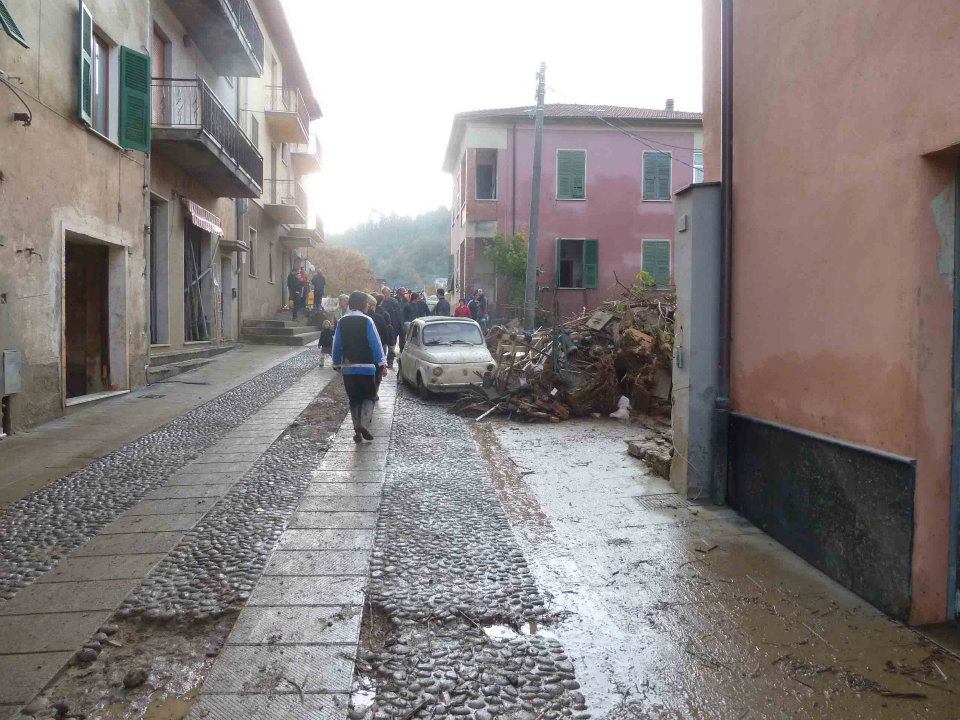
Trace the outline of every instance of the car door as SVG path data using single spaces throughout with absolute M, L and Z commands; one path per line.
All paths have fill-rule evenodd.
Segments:
M 415 384 L 417 367 L 417 357 L 416 352 L 419 342 L 419 325 L 416 323 L 410 323 L 407 329 L 407 335 L 405 341 L 404 350 L 401 356 L 401 370 L 406 380 Z

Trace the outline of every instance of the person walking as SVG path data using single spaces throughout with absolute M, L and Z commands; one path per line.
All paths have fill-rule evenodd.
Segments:
M 296 321 L 300 305 L 303 292 L 303 285 L 296 270 L 292 267 L 286 281 L 289 296 L 292 303 L 292 319 Z
M 335 318 L 338 320 L 348 312 L 349 308 L 349 297 L 346 293 L 341 293 L 338 298 L 338 308 L 336 312 L 337 317 Z
M 322 311 L 322 302 L 325 289 L 325 278 L 322 273 L 318 270 L 314 274 L 311 280 L 314 296 L 313 305 L 313 309 L 316 314 Z
M 433 316 L 451 316 L 451 307 L 449 302 L 445 296 L 445 290 L 442 288 L 438 288 L 436 292 L 438 299 L 437 303 L 433 311 Z
M 365 314 L 372 319 L 376 328 L 384 355 L 386 357 L 388 341 L 390 337 L 389 326 L 383 315 L 378 311 L 377 298 L 372 295 L 368 295 L 368 305 Z M 376 386 L 378 392 L 382 377 L 379 374 L 376 378 Z M 377 394 L 375 401 L 380 400 Z
M 380 339 L 373 319 L 363 314 L 369 303 L 369 297 L 365 292 L 355 291 L 348 298 L 348 311 L 337 323 L 333 346 L 333 367 L 342 374 L 344 385 L 348 398 L 354 430 L 354 442 L 359 443 L 363 440 L 372 440 L 373 436 L 365 425 L 364 420 L 370 410 L 377 394 L 376 387 L 376 376 L 384 377 L 386 370 L 386 363 Z
M 398 299 L 400 303 L 402 314 L 402 321 L 401 334 L 399 344 L 401 354 L 404 349 L 408 327 L 410 322 L 416 318 L 416 309 L 411 302 L 404 288 L 398 289 Z
M 465 298 L 461 297 L 459 300 L 458 305 L 454 312 L 454 317 L 464 318 L 468 318 L 472 319 L 472 313 Z
M 390 288 L 384 285 L 381 290 L 381 295 L 382 299 L 381 308 L 389 320 L 393 340 L 388 347 L 388 356 L 387 361 L 388 367 L 392 368 L 394 364 L 396 353 L 396 341 L 401 337 L 403 321 L 402 312 L 399 302 L 392 296 Z
M 476 290 L 475 290 L 467 304 L 471 314 L 472 319 L 478 322 L 480 314 L 478 299 Z

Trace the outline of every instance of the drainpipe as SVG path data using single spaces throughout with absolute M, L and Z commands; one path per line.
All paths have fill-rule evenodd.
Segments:
M 516 146 L 516 133 L 517 125 L 514 121 L 512 128 L 512 152 L 511 169 L 512 175 L 511 186 L 512 198 L 511 211 L 512 215 L 511 220 L 511 236 L 516 236 Z
M 733 233 L 732 225 L 733 139 L 733 68 L 732 64 L 733 46 L 732 28 L 733 24 L 733 0 L 721 0 L 721 244 L 720 312 L 719 327 L 720 352 L 719 363 L 719 385 L 715 408 L 715 456 L 713 470 L 712 499 L 715 504 L 725 504 L 727 499 L 729 464 L 729 425 L 731 376 L 731 292 L 732 270 L 731 266 Z

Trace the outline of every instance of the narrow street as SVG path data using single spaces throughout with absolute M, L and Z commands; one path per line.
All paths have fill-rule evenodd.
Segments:
M 554 424 L 467 420 L 449 413 L 446 400 L 422 401 L 389 377 L 381 390 L 372 443 L 353 444 L 341 382 L 307 349 L 14 503 L 1 515 L 0 718 L 420 718 L 443 717 L 590 718 L 955 718 L 960 661 L 947 650 L 884 616 L 816 571 L 728 509 L 683 500 L 625 451 L 625 441 L 645 435 L 643 426 L 599 418 Z

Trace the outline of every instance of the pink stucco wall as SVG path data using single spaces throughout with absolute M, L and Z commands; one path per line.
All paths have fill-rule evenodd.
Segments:
M 960 65 L 956 61 L 960 6 L 955 0 L 897 3 L 880 0 L 742 0 L 734 5 L 734 209 L 732 401 L 736 411 L 917 459 L 912 622 L 942 622 L 946 612 L 950 495 L 952 289 L 949 275 L 937 261 L 952 254 L 952 226 L 939 232 L 935 218 L 938 196 L 950 191 L 956 172 L 956 151 L 934 152 L 960 142 Z M 708 178 L 719 173 L 719 0 L 705 0 L 705 99 Z
M 644 239 L 672 240 L 674 233 L 674 202 L 642 201 L 642 154 L 652 148 L 598 122 L 594 126 L 586 122 L 577 125 L 547 126 L 544 130 L 538 256 L 544 271 L 539 284 L 553 286 L 556 269 L 557 238 L 597 239 L 599 251 L 599 287 L 595 290 L 559 290 L 561 314 L 577 313 L 584 307 L 593 308 L 605 299 L 618 298 L 621 292 L 615 278 L 629 285 L 641 268 L 641 244 Z M 475 201 L 474 149 L 467 150 L 468 163 L 466 216 L 470 222 L 495 220 L 499 231 L 509 234 L 515 231 L 528 237 L 532 180 L 533 126 L 508 127 L 508 147 L 498 153 L 498 199 L 494 201 Z M 654 147 L 674 154 L 672 187 L 675 192 L 691 183 L 696 124 L 689 123 L 677 128 L 631 128 L 630 133 L 686 149 Z M 556 157 L 558 149 L 586 150 L 586 200 L 556 200 Z M 516 180 L 514 188 L 513 176 L 514 140 L 516 144 Z M 552 291 L 543 298 L 549 308 L 553 302 Z M 468 291 L 472 280 L 468 269 L 467 278 Z M 454 227 L 454 243 L 459 243 Z

